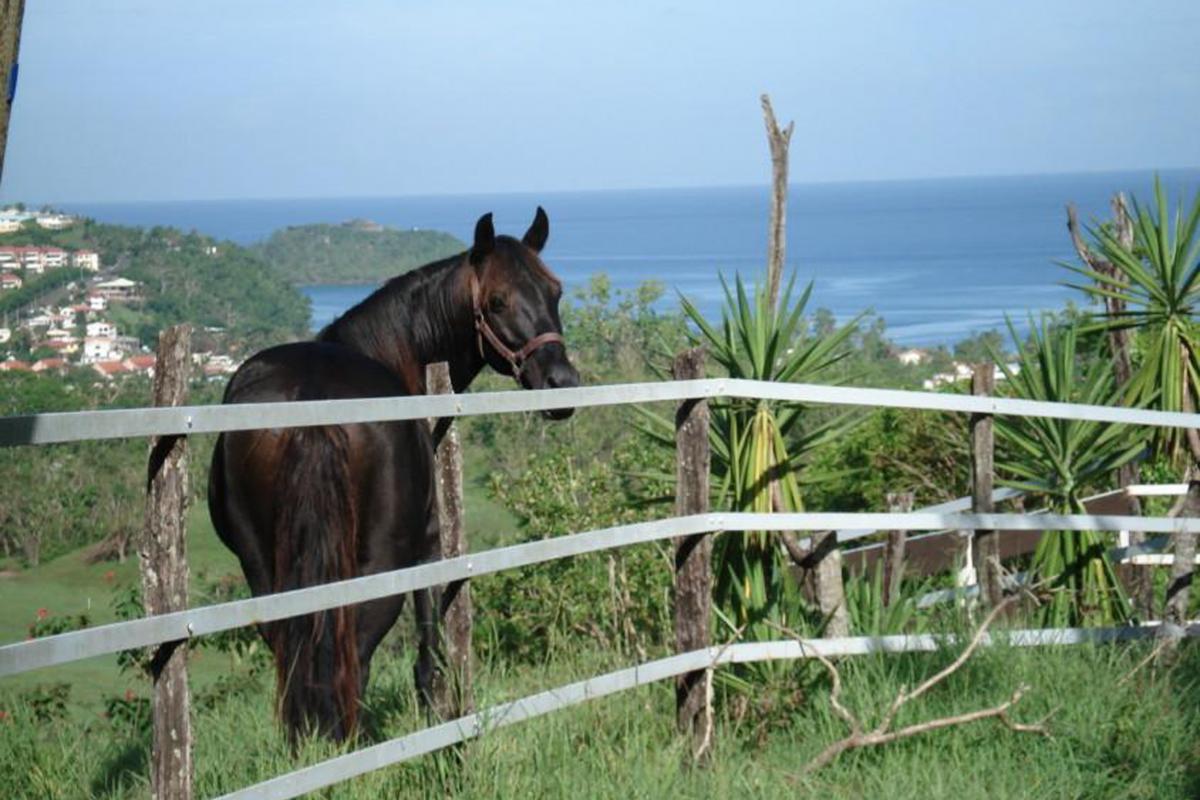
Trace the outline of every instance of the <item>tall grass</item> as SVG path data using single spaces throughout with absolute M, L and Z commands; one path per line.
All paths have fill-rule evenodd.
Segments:
M 1122 686 L 1117 683 L 1147 652 L 1148 645 L 984 650 L 936 691 L 904 711 L 898 725 L 991 705 L 1007 697 L 1017 682 L 1033 687 L 1014 713 L 1018 719 L 1033 719 L 1057 708 L 1049 738 L 1013 733 L 991 721 L 953 728 L 887 746 L 854 751 L 815 775 L 795 778 L 807 760 L 847 731 L 829 708 L 827 682 L 808 682 L 800 704 L 785 706 L 771 718 L 721 719 L 713 762 L 706 769 L 687 766 L 687 744 L 674 733 L 673 688 L 668 684 L 649 686 L 495 732 L 467 745 L 460 755 L 443 753 L 385 769 L 334 787 L 324 795 L 331 798 L 426 797 L 554 797 L 887 796 L 891 798 L 1123 797 L 1188 798 L 1200 793 L 1196 740 L 1200 730 L 1200 658 L 1192 647 L 1169 673 L 1145 669 Z M 0 696 L 7 717 L 0 725 L 0 763 L 6 797 L 144 797 L 148 734 L 135 723 L 110 719 L 33 721 L 31 709 L 10 694 Z M 327 742 L 305 742 L 294 756 L 272 720 L 270 686 L 260 691 L 196 713 L 196 796 L 211 797 L 312 763 L 340 752 Z M 867 721 L 877 718 L 902 685 L 911 685 L 948 662 L 953 652 L 845 659 L 839 665 L 845 686 L 842 700 Z M 367 698 L 369 725 L 360 746 L 422 727 L 424 718 L 415 703 L 409 659 L 381 653 Z M 618 667 L 605 653 L 581 653 L 569 660 L 512 671 L 498 665 L 481 666 L 478 691 L 482 706 Z

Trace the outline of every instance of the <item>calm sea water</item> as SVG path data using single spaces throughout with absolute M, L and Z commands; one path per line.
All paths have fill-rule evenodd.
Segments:
M 815 280 L 812 308 L 826 307 L 843 319 L 868 309 L 885 318 L 891 338 L 908 344 L 950 343 L 978 331 L 1003 326 L 1006 313 L 1020 320 L 1042 309 L 1058 308 L 1079 294 L 1061 285 L 1070 274 L 1054 262 L 1074 257 L 1065 227 L 1064 204 L 1074 200 L 1084 218 L 1107 217 L 1110 194 L 1121 189 L 1149 201 L 1154 177 L 1148 172 L 1082 174 L 792 186 L 788 219 L 788 262 L 804 280 Z M 765 186 L 691 189 L 491 195 L 115 204 L 66 204 L 64 208 L 108 222 L 141 225 L 161 224 L 196 230 L 244 244 L 264 239 L 274 230 L 289 225 L 366 218 L 394 227 L 439 229 L 468 240 L 478 215 L 492 210 L 499 231 L 521 235 L 539 203 L 547 209 L 552 231 L 544 257 L 571 289 L 582 287 L 593 273 L 606 272 L 615 287 L 627 290 L 648 279 L 660 280 L 670 289 L 663 306 L 677 307 L 676 290 L 714 313 L 722 299 L 717 273 L 758 276 L 765 260 L 768 196 Z M 373 290 L 372 286 L 304 286 L 313 304 L 314 324 L 319 327 Z M 1172 194 L 1190 197 L 1200 186 L 1200 168 L 1161 173 Z

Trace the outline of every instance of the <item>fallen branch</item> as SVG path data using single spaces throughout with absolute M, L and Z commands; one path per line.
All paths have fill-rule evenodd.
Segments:
M 1172 645 L 1174 641 L 1172 638 L 1161 638 L 1148 655 L 1140 661 L 1116 683 L 1117 687 L 1123 686 L 1148 664 L 1158 659 L 1162 654 L 1165 649 Z
M 740 639 L 747 625 L 742 625 L 735 630 L 732 635 L 718 651 L 705 671 L 705 693 L 704 728 L 701 742 L 692 753 L 693 763 L 699 763 L 711 747 L 714 724 L 713 711 L 714 694 L 713 681 L 716 664 L 720 662 L 728 648 Z
M 1018 686 L 1007 700 L 993 707 L 918 723 L 895 730 L 891 727 L 900 709 L 906 704 L 922 696 L 962 667 L 983 642 L 989 627 L 1008 606 L 1017 600 L 1017 596 L 1010 596 L 994 607 L 981 624 L 965 649 L 948 665 L 910 691 L 904 686 L 889 706 L 882 719 L 872 730 L 865 731 L 862 721 L 841 703 L 842 684 L 839 672 L 831 661 L 809 645 L 794 632 L 775 626 L 795 639 L 826 668 L 831 678 L 830 704 L 835 714 L 850 727 L 850 735 L 829 745 L 804 767 L 803 773 L 811 773 L 831 763 L 848 750 L 869 746 L 880 745 L 934 730 L 996 717 L 1009 729 L 1015 732 L 1026 732 L 1049 736 L 1045 723 L 1055 711 L 1035 723 L 1018 723 L 1009 718 L 1008 712 L 1022 698 L 1028 687 L 1024 685 Z

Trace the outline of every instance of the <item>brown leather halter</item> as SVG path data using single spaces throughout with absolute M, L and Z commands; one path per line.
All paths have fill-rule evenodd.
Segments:
M 505 344 L 495 332 L 487 321 L 483 312 L 481 292 L 478 280 L 473 273 L 470 278 L 474 323 L 477 335 L 477 344 L 480 355 L 485 357 L 483 343 L 485 338 L 492 347 L 512 367 L 512 376 L 519 384 L 522 371 L 530 356 L 542 346 L 553 343 L 566 344 L 561 334 L 554 332 L 540 333 L 529 340 L 519 350 L 514 351 Z

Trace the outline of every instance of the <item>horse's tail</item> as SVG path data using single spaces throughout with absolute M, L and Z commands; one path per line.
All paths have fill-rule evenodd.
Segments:
M 344 427 L 299 427 L 288 432 L 277 483 L 275 529 L 275 591 L 283 591 L 355 577 L 357 570 L 357 524 L 349 465 L 348 439 Z M 272 624 L 271 641 L 277 668 L 278 712 L 291 740 L 312 730 L 340 741 L 355 731 L 360 693 L 360 670 L 356 637 L 355 613 L 352 607 L 339 608 L 286 619 Z

